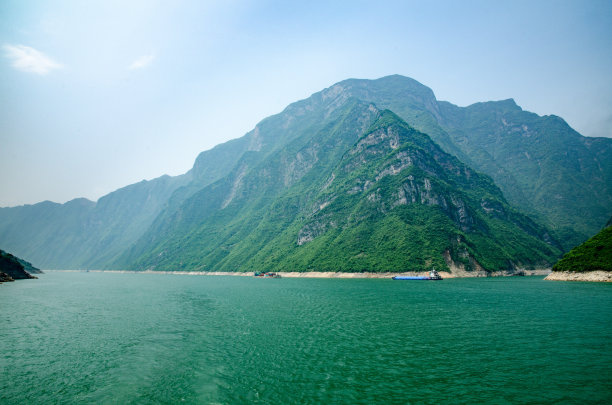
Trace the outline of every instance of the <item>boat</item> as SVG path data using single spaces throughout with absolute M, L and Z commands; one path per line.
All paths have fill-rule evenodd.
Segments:
M 395 276 L 391 278 L 394 280 L 442 280 L 442 278 L 439 274 L 435 269 L 432 269 L 429 274 L 429 276 Z
M 254 277 L 263 278 L 280 278 L 282 277 L 278 274 L 273 272 L 255 272 L 254 275 Z

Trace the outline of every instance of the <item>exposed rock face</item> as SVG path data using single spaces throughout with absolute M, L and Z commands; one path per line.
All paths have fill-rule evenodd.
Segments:
M 485 271 L 480 264 L 466 251 L 461 255 L 468 259 L 470 267 L 475 270 L 469 271 L 466 270 L 466 265 L 460 262 L 456 262 L 452 259 L 450 250 L 446 250 L 444 253 L 444 259 L 450 271 L 453 276 L 458 277 L 487 277 L 492 273 Z
M 332 255 L 330 245 L 337 244 L 339 253 L 354 250 L 344 262 L 354 264 L 352 270 L 362 268 L 398 271 L 407 271 L 435 267 L 443 271 L 445 267 L 463 277 L 485 277 L 494 274 L 514 275 L 523 271 L 550 267 L 552 262 L 543 258 L 534 260 L 538 252 L 513 254 L 505 253 L 506 245 L 518 246 L 517 239 L 524 246 L 539 244 L 546 240 L 546 231 L 515 212 L 507 205 L 498 189 L 489 180 L 444 152 L 425 135 L 411 128 L 391 112 L 381 110 L 379 119 L 373 125 L 344 155 L 322 186 L 311 207 L 303 217 L 295 241 L 302 251 L 309 248 L 316 252 L 317 259 Z M 419 251 L 419 256 L 403 261 L 386 259 L 410 254 Z M 329 260 L 330 265 L 322 264 L 317 267 L 330 269 L 341 264 Z M 501 223 L 507 231 L 503 234 L 495 234 L 495 228 Z M 484 240 L 497 240 L 498 246 L 484 246 Z M 501 255 L 506 257 L 493 263 L 489 257 Z M 551 252 L 558 247 L 552 239 L 549 248 Z M 393 239 L 404 241 L 394 245 Z M 534 238 L 530 243 L 525 234 Z
M 545 280 L 558 281 L 577 281 L 600 282 L 612 282 L 612 271 L 592 271 L 579 273 L 577 272 L 565 271 L 563 272 L 553 272 L 546 277 Z
M 598 230 L 602 222 L 609 217 L 612 204 L 612 139 L 583 137 L 567 125 L 563 119 L 553 116 L 540 116 L 521 109 L 512 99 L 492 102 L 478 103 L 465 107 L 459 107 L 447 102 L 437 100 L 432 90 L 409 78 L 395 75 L 375 80 L 346 80 L 336 85 L 352 96 L 373 104 L 382 109 L 390 109 L 419 131 L 426 133 L 447 152 L 454 155 L 471 167 L 492 177 L 510 203 L 529 213 L 535 213 L 553 229 L 566 250 L 583 241 Z

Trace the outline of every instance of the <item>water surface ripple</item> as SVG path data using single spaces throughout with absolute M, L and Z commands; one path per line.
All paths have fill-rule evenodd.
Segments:
M 338 403 L 399 403 L 422 404 L 447 403 L 612 403 L 612 286 L 598 283 L 545 282 L 538 277 L 445 280 L 441 282 L 395 281 L 383 279 L 268 279 L 141 274 L 50 272 L 35 280 L 26 280 L 0 286 L 0 404 L 43 403 L 221 403 L 305 404 Z

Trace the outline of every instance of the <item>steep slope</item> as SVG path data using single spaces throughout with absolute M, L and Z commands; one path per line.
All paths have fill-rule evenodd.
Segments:
M 389 109 L 398 115 L 417 130 L 427 134 L 448 153 L 453 154 L 463 161 L 468 161 L 468 156 L 463 153 L 451 139 L 448 133 L 441 127 L 440 123 L 443 119 L 437 100 L 432 90 L 413 79 L 399 75 L 391 75 L 376 80 L 350 79 L 340 82 L 321 92 L 325 97 L 329 94 L 340 94 L 347 98 L 352 97 L 373 103 L 382 109 Z
M 501 187 L 509 200 L 555 227 L 566 248 L 574 246 L 599 229 L 600 225 L 612 215 L 612 138 L 585 138 L 568 126 L 564 120 L 555 116 L 540 116 L 524 111 L 511 100 L 498 102 L 479 103 L 462 109 L 447 103 L 440 103 L 445 119 L 444 125 L 456 144 L 469 154 L 472 162 L 481 170 L 490 174 Z
M 377 111 L 374 107 L 355 100 L 346 100 L 344 104 L 318 106 L 311 114 L 304 114 L 305 109 L 290 108 L 275 118 L 281 124 L 280 129 L 293 130 L 301 136 L 292 136 L 287 143 L 278 142 L 276 148 L 271 152 L 248 151 L 237 162 L 233 171 L 227 176 L 195 193 L 181 203 L 175 211 L 168 210 L 156 220 L 147 234 L 117 262 L 112 266 L 138 268 L 148 267 L 163 268 L 206 268 L 216 262 L 212 257 L 223 256 L 235 240 L 239 240 L 251 227 L 257 225 L 276 196 L 303 177 L 331 166 L 370 124 Z M 268 139 L 280 130 L 278 125 L 258 126 L 261 139 Z M 296 119 L 294 115 L 305 115 L 310 118 L 303 120 Z
M 175 177 L 164 176 L 125 187 L 103 197 L 96 203 L 83 199 L 77 199 L 65 204 L 46 202 L 18 207 L 0 208 L 0 243 L 21 256 L 30 257 L 44 268 L 91 268 L 108 267 L 146 231 L 157 217 L 159 223 L 170 221 L 185 201 L 212 183 L 227 176 L 243 160 L 252 165 L 283 148 L 293 140 L 308 136 L 320 130 L 328 118 L 344 105 L 346 98 L 318 93 L 311 98 L 293 103 L 281 113 L 264 119 L 251 131 L 241 138 L 230 141 L 203 152 L 198 156 L 192 169 L 184 175 Z
M 221 271 L 264 270 L 404 271 L 436 267 L 460 266 L 467 270 L 511 271 L 519 267 L 546 266 L 556 259 L 560 251 L 544 229 L 510 208 L 489 178 L 477 173 L 443 151 L 426 135 L 414 130 L 389 111 L 381 112 L 372 105 L 349 99 L 342 113 L 327 121 L 327 125 L 311 139 L 297 139 L 265 160 L 252 165 L 246 157 L 230 176 L 209 186 L 186 201 L 171 221 L 161 224 L 146 235 L 124 260 L 135 269 L 176 270 L 217 270 Z
M 325 128 L 329 121 L 342 114 L 349 99 L 345 94 L 338 94 L 319 92 L 306 99 L 290 104 L 280 113 L 266 118 L 257 124 L 254 129 L 240 138 L 229 141 L 199 155 L 190 173 L 192 179 L 188 184 L 176 190 L 170 198 L 167 205 L 156 220 L 153 228 L 164 234 L 160 229 L 161 224 L 174 222 L 176 218 L 184 209 L 183 204 L 189 205 L 188 199 L 201 192 L 211 184 L 233 173 L 244 173 L 246 168 L 255 166 L 258 162 L 262 162 L 272 155 L 286 149 L 288 145 L 295 141 L 299 145 L 301 139 L 307 139 Z M 156 232 L 149 232 L 149 237 L 155 239 L 159 237 L 152 235 Z M 116 261 L 115 266 L 124 261 Z M 140 249 L 137 245 L 133 251 Z M 124 256 L 130 256 L 133 252 Z
M 343 93 L 394 111 L 412 126 L 428 135 L 446 151 L 474 168 L 491 176 L 512 204 L 538 217 L 555 230 L 567 250 L 596 232 L 600 226 L 612 213 L 612 138 L 585 138 L 571 128 L 559 117 L 538 115 L 524 111 L 511 100 L 475 104 L 464 108 L 445 102 L 437 101 L 432 90 L 414 80 L 396 74 L 376 80 L 346 80 L 326 89 L 324 93 Z

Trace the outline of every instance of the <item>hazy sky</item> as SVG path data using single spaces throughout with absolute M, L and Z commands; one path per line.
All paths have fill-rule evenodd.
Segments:
M 62 203 L 76 197 L 95 199 L 120 187 L 164 174 L 178 175 L 190 169 L 198 153 L 224 141 L 244 135 L 261 119 L 281 111 L 285 106 L 346 78 L 376 78 L 395 73 L 411 77 L 431 88 L 439 99 L 463 106 L 476 102 L 512 98 L 524 109 L 543 115 L 556 114 L 585 136 L 612 136 L 612 2 L 608 1 L 294 1 L 108 1 L 53 1 L 1 0 L 0 11 L 0 207 L 50 200 Z

